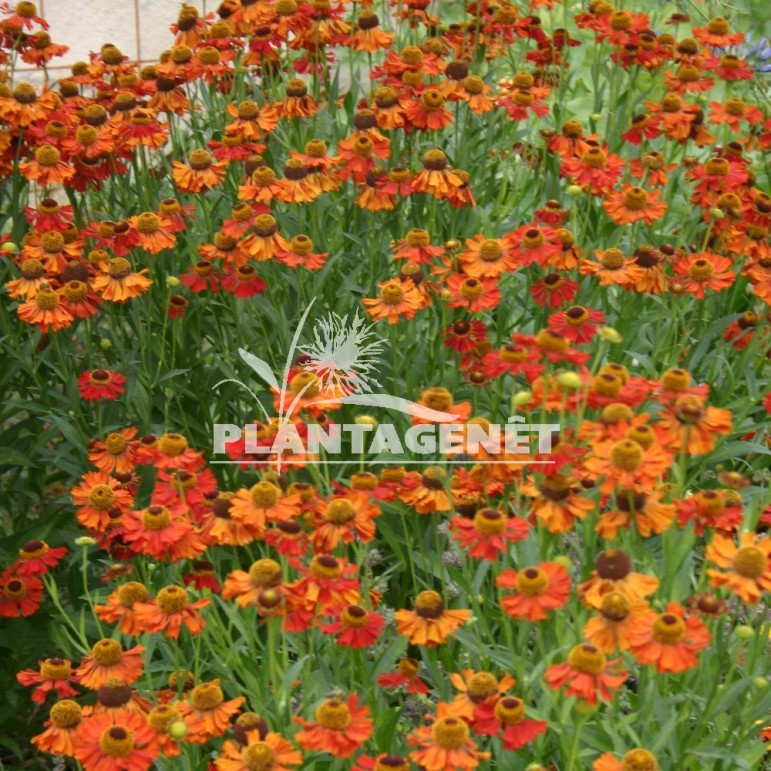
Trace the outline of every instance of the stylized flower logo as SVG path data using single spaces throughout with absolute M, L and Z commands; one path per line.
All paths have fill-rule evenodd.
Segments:
M 299 346 L 299 339 L 315 298 L 305 310 L 294 334 L 286 360 L 281 385 L 268 363 L 244 349 L 239 349 L 239 354 L 255 373 L 279 395 L 278 423 L 280 432 L 290 421 L 295 409 L 311 385 L 318 386 L 319 398 L 305 402 L 305 406 L 343 404 L 378 407 L 397 411 L 435 423 L 453 422 L 457 417 L 452 413 L 431 409 L 413 401 L 383 393 L 373 393 L 373 387 L 380 386 L 374 375 L 378 361 L 377 356 L 382 350 L 383 342 L 357 313 L 352 320 L 333 313 L 316 323 L 312 342 Z M 289 388 L 290 371 L 297 368 L 296 355 L 298 351 L 306 357 L 299 366 L 315 376 L 295 394 Z M 255 392 L 241 381 L 233 378 L 226 378 L 215 384 L 213 389 L 227 382 L 233 382 L 246 389 L 255 399 L 267 422 L 271 419 Z M 287 407 L 287 397 L 292 398 Z
M 315 324 L 313 342 L 299 347 L 300 351 L 309 357 L 302 365 L 304 369 L 315 374 L 322 392 L 335 392 L 345 395 L 356 393 L 372 392 L 373 387 L 381 385 L 373 376 L 378 360 L 378 355 L 382 352 L 383 342 L 357 313 L 349 324 L 347 315 L 341 318 L 337 313 L 332 313 Z

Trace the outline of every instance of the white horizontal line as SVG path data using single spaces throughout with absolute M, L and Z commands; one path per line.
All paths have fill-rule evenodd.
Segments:
M 554 464 L 556 461 L 475 461 L 471 460 L 449 461 L 444 460 L 418 461 L 409 460 L 397 461 L 373 460 L 364 462 L 364 465 L 459 465 L 463 464 L 484 465 L 523 465 L 534 464 L 547 465 Z M 350 460 L 287 461 L 281 461 L 281 465 L 312 465 L 353 464 L 361 464 L 358 459 Z M 268 463 L 267 460 L 210 460 L 210 464 L 227 464 L 238 465 L 249 464 L 262 465 Z M 270 461 L 278 465 L 276 460 Z

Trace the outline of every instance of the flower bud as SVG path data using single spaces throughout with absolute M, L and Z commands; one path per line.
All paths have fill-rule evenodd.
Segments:
M 583 385 L 580 377 L 577 373 L 568 371 L 560 373 L 555 377 L 560 386 L 571 389 L 578 389 Z
M 614 328 L 605 326 L 607 327 L 602 327 L 598 330 L 598 334 L 601 339 L 611 344 L 617 344 L 621 343 L 623 339 L 619 332 Z
M 168 729 L 169 736 L 174 739 L 177 740 L 184 738 L 188 731 L 187 725 L 182 721 L 176 721 L 170 725 Z
M 95 539 L 89 536 L 80 536 L 74 541 L 77 546 L 87 547 L 96 544 Z
M 749 640 L 753 638 L 756 634 L 754 629 L 750 626 L 746 625 L 738 625 L 734 630 L 736 637 L 742 640 Z
M 378 423 L 376 419 L 369 415 L 359 415 L 354 418 L 354 422 L 359 425 L 371 426 L 373 429 L 377 427 Z
M 725 218 L 726 214 L 721 208 L 713 207 L 710 211 L 710 215 L 715 219 L 720 220 Z
M 523 406 L 527 404 L 531 401 L 533 397 L 533 393 L 527 390 L 519 391 L 512 396 L 512 408 L 515 409 L 520 406 Z
M 552 561 L 556 564 L 561 566 L 568 570 L 572 567 L 572 562 L 568 556 L 564 555 L 557 555 Z
M 101 338 L 99 342 L 100 347 L 104 350 L 107 350 L 111 348 L 112 344 L 112 343 L 109 339 L 105 338 Z
M 567 189 L 567 193 L 572 197 L 577 197 L 581 195 L 583 191 L 579 185 L 570 185 Z
M 3 252 L 11 254 L 15 254 L 18 253 L 19 249 L 18 245 L 13 242 L 10 241 L 3 243 L 0 249 Z
M 178 287 L 181 283 L 179 278 L 175 276 L 166 276 L 166 285 L 171 288 Z

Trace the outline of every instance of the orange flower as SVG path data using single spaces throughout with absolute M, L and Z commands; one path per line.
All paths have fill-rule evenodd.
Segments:
M 108 596 L 105 605 L 95 605 L 95 612 L 100 619 L 112 624 L 119 622 L 118 631 L 127 635 L 136 636 L 141 633 L 141 625 L 137 623 L 134 612 L 134 604 L 143 603 L 149 599 L 149 593 L 146 586 L 141 582 L 130 581 L 120 586 Z
M 43 332 L 56 331 L 69 327 L 74 322 L 74 317 L 66 308 L 62 302 L 61 296 L 46 282 L 41 282 L 38 291 L 25 302 L 18 306 L 17 313 L 20 319 L 27 323 L 33 324 Z
M 92 289 L 99 293 L 104 300 L 123 303 L 146 292 L 154 282 L 145 275 L 150 271 L 144 269 L 136 273 L 132 272 L 132 267 L 129 261 L 121 256 L 109 260 L 106 272 L 101 273 L 91 280 Z
M 373 540 L 376 530 L 374 520 L 382 514 L 380 508 L 371 502 L 367 493 L 354 493 L 334 498 L 326 504 L 321 513 L 321 524 L 312 532 L 310 539 L 317 551 L 330 552 L 341 542 L 346 543 L 356 542 L 367 543 Z
M 619 762 L 611 753 L 605 753 L 593 763 L 592 771 L 659 771 L 659 765 L 654 755 L 650 752 L 642 748 L 636 748 L 627 752 Z
M 585 625 L 583 629 L 584 635 L 589 642 L 603 652 L 608 653 L 627 650 L 629 646 L 629 632 L 646 617 L 649 622 L 651 620 L 644 615 L 655 616 L 645 600 L 630 601 L 622 592 L 612 591 L 603 596 L 597 615 L 591 618 Z
M 627 258 L 622 251 L 616 248 L 594 251 L 597 261 L 587 259 L 582 259 L 579 266 L 579 272 L 583 275 L 594 275 L 598 277 L 600 286 L 607 286 L 618 285 L 624 287 L 629 287 L 639 281 L 644 275 L 643 268 L 639 266 L 633 258 Z
M 259 214 L 252 224 L 254 232 L 247 236 L 239 243 L 239 247 L 242 252 L 259 261 L 267 261 L 288 250 L 289 244 L 283 236 L 279 233 L 277 220 L 271 214 Z
M 407 738 L 408 745 L 419 748 L 410 753 L 410 758 L 426 771 L 461 771 L 477 768 L 480 760 L 489 760 L 490 753 L 479 752 L 475 742 L 471 739 L 469 726 L 461 719 L 450 714 L 448 705 L 439 703 L 436 718 L 430 726 L 422 726 L 414 730 Z
M 355 565 L 347 565 L 345 559 L 337 559 L 330 555 L 323 554 L 314 556 L 308 568 L 298 566 L 303 577 L 287 586 L 287 590 L 300 606 L 320 615 L 334 615 L 347 606 L 360 603 L 361 599 Z
M 752 532 L 741 532 L 740 537 L 740 548 L 735 545 L 733 538 L 717 532 L 706 550 L 706 559 L 730 572 L 712 569 L 706 570 L 712 586 L 723 586 L 736 594 L 744 603 L 757 604 L 764 591 L 771 592 L 771 538 L 762 538 Z
M 611 592 L 618 592 L 622 594 L 630 601 L 640 600 L 655 593 L 659 585 L 658 579 L 642 574 L 636 573 L 631 570 L 631 562 L 628 556 L 619 549 L 613 548 L 600 552 L 595 561 L 595 569 L 587 580 L 577 587 L 577 592 L 587 606 L 598 609 L 602 607 L 603 596 Z
M 180 191 L 188 193 L 202 193 L 221 184 L 225 177 L 227 162 L 214 162 L 211 155 L 207 150 L 198 149 L 191 152 L 188 157 L 189 166 L 174 160 L 172 176 L 175 184 Z
M 472 669 L 464 669 L 460 673 L 452 672 L 449 676 L 452 685 L 461 692 L 455 698 L 447 707 L 446 714 L 461 718 L 467 722 L 473 722 L 476 708 L 484 702 L 501 696 L 516 684 L 516 680 L 510 675 L 505 673 L 499 680 L 492 674 L 484 671 L 476 672 Z
M 276 522 L 290 519 L 294 517 L 300 512 L 301 500 L 298 494 L 284 495 L 279 487 L 266 480 L 257 483 L 249 489 L 241 488 L 230 501 L 230 516 L 235 520 L 243 523 L 262 534 L 265 529 L 267 522 Z
M 685 449 L 690 456 L 704 455 L 714 450 L 718 435 L 729 435 L 732 429 L 732 412 L 728 410 L 706 406 L 699 397 L 686 395 L 676 398 L 673 404 L 660 413 L 656 429 L 663 445 L 668 449 L 676 453 Z
M 540 621 L 547 618 L 547 611 L 552 611 L 562 607 L 567 603 L 570 595 L 570 578 L 565 567 L 553 562 L 543 562 L 536 566 L 524 568 L 518 572 L 509 568 L 497 577 L 496 584 L 499 588 L 512 589 L 516 592 L 501 599 L 501 607 L 507 614 L 517 619 L 525 618 L 530 621 Z
M 452 198 L 463 185 L 463 180 L 456 174 L 448 169 L 448 163 L 445 153 L 437 148 L 426 152 L 423 158 L 423 169 L 415 175 L 412 185 L 415 192 L 428 194 L 440 199 Z
M 469 619 L 471 614 L 469 610 L 447 610 L 441 596 L 437 591 L 428 590 L 420 593 L 416 598 L 414 611 L 403 609 L 396 612 L 395 619 L 397 626 L 397 632 L 407 637 L 412 644 L 425 646 L 429 648 L 442 644 L 447 640 L 448 636 L 452 634 Z
M 551 665 L 545 672 L 544 679 L 549 687 L 556 690 L 568 683 L 567 696 L 575 696 L 595 705 L 599 699 L 610 701 L 612 697 L 612 692 L 616 690 L 626 681 L 628 674 L 626 670 L 619 670 L 614 667 L 620 659 L 608 662 L 602 652 L 592 645 L 584 643 L 574 647 L 570 652 L 566 663 Z
M 696 653 L 709 645 L 711 636 L 705 625 L 696 615 L 686 616 L 683 608 L 678 602 L 668 603 L 663 614 L 641 617 L 628 634 L 630 651 L 637 661 L 645 665 L 655 665 L 658 672 L 679 673 L 695 667 L 698 662 Z
M 246 699 L 242 696 L 226 701 L 218 679 L 201 684 L 192 689 L 187 699 L 176 704 L 180 714 L 184 717 L 189 731 L 185 738 L 187 742 L 204 744 L 209 738 L 222 736 L 230 726 L 231 717 L 236 714 Z
M 92 690 L 96 690 L 107 681 L 113 679 L 118 679 L 129 685 L 138 680 L 142 673 L 144 665 L 142 655 L 145 649 L 139 645 L 125 651 L 118 641 L 105 638 L 94 645 L 89 656 L 86 657 L 74 673 L 81 685 Z
M 359 706 L 359 697 L 351 693 L 346 701 L 339 693 L 329 697 L 316 709 L 314 722 L 310 722 L 298 717 L 292 719 L 304 728 L 295 737 L 298 743 L 306 750 L 327 752 L 338 758 L 348 758 L 365 742 L 372 736 L 373 723 L 367 705 Z
M 136 448 L 138 444 L 134 439 L 139 430 L 133 427 L 128 427 L 116 432 L 110 433 L 104 441 L 92 440 L 89 446 L 88 460 L 99 469 L 106 472 L 129 473 L 133 471 L 136 463 Z
M 122 488 L 117 480 L 106 472 L 90 472 L 84 473 L 81 483 L 71 490 L 74 505 L 77 507 L 76 516 L 81 524 L 90 529 L 102 532 L 107 529 L 110 522 L 110 514 L 114 509 L 127 510 L 133 504 L 133 497 L 128 491 Z
M 411 280 L 402 281 L 397 278 L 378 284 L 379 293 L 377 298 L 365 298 L 361 301 L 374 321 L 385 319 L 391 324 L 397 323 L 402 315 L 406 319 L 411 319 L 424 304 L 424 299 Z
M 58 96 L 55 91 L 44 90 L 39 96 L 32 85 L 28 83 L 18 83 L 11 93 L 0 97 L 0 119 L 14 127 L 23 128 L 44 120 L 56 109 Z
M 40 734 L 32 737 L 30 741 L 41 751 L 55 755 L 74 756 L 77 732 L 82 720 L 82 708 L 74 701 L 66 699 L 57 702 L 51 708 L 45 730 Z
M 706 288 L 716 292 L 722 291 L 730 287 L 736 279 L 736 275 L 730 270 L 733 266 L 733 261 L 728 258 L 708 253 L 699 253 L 680 259 L 674 266 L 675 273 L 683 277 L 680 281 L 685 292 L 693 295 L 698 299 L 704 300 Z
M 372 53 L 380 49 L 389 49 L 394 38 L 394 34 L 385 32 L 380 28 L 378 15 L 370 10 L 362 10 L 358 17 L 356 30 L 345 40 L 345 44 L 350 46 L 355 51 L 364 51 Z
M 450 520 L 450 527 L 454 538 L 472 558 L 495 561 L 501 553 L 505 553 L 509 544 L 517 542 L 527 537 L 529 530 L 528 522 L 519 517 L 509 517 L 499 510 L 491 508 L 480 508 L 471 519 L 457 515 Z
M 450 124 L 453 120 L 452 115 L 444 105 L 444 98 L 440 90 L 436 88 L 428 88 L 420 94 L 419 98 L 412 101 L 407 105 L 406 116 L 415 128 L 424 131 L 433 131 L 440 130 Z
M 138 234 L 138 245 L 152 254 L 157 254 L 164 250 L 173 248 L 176 242 L 175 235 L 171 228 L 172 222 L 165 217 L 149 211 L 129 218 L 129 222 Z
M 639 187 L 632 187 L 619 191 L 615 191 L 609 194 L 603 204 L 608 215 L 615 224 L 627 224 L 642 221 L 649 225 L 663 216 L 667 208 L 666 202 L 660 201 L 660 191 L 648 192 Z
M 520 487 L 522 494 L 534 498 L 532 505 L 534 514 L 550 533 L 568 533 L 574 526 L 576 519 L 584 520 L 589 512 L 595 509 L 595 502 L 579 494 L 584 490 L 576 479 L 557 473 L 544 476 L 540 483 L 530 482 L 524 484 Z
M 74 747 L 74 754 L 83 766 L 84 771 L 144 771 L 150 768 L 160 751 L 155 732 L 148 724 L 144 717 L 127 711 L 116 713 L 101 713 L 93 715 L 83 720 L 77 731 Z
M 671 464 L 671 454 L 654 443 L 645 448 L 632 439 L 623 439 L 616 442 L 611 440 L 595 442 L 592 452 L 585 462 L 585 468 L 593 478 L 603 478 L 599 485 L 601 492 L 611 493 L 617 484 L 639 492 L 649 492 L 653 490 L 659 478 L 665 475 Z
M 250 731 L 245 732 L 246 743 L 238 744 L 232 741 L 225 741 L 221 749 L 221 753 L 213 763 L 217 771 L 252 771 L 257 768 L 263 771 L 289 771 L 289 766 L 299 766 L 302 762 L 302 755 L 291 743 L 278 733 L 269 732 L 262 736 L 259 731 Z
M 460 253 L 458 258 L 463 269 L 467 275 L 477 279 L 486 278 L 496 278 L 502 274 L 514 271 L 518 265 L 514 250 L 514 242 L 508 235 L 498 239 L 487 239 L 482 233 L 466 240 L 466 249 Z
M 423 473 L 417 472 L 409 472 L 402 481 L 401 487 L 397 493 L 398 498 L 412 508 L 419 514 L 428 514 L 432 513 L 450 511 L 452 507 L 449 494 L 445 488 L 445 470 L 438 466 L 427 467 Z
M 206 624 L 198 611 L 211 604 L 211 599 L 203 598 L 190 603 L 188 591 L 182 587 L 173 585 L 165 587 L 159 591 L 154 601 L 136 603 L 134 607 L 136 625 L 144 631 L 151 633 L 164 632 L 166 637 L 178 639 L 182 625 L 186 626 L 193 636 L 199 634 Z
M 621 528 L 628 528 L 633 522 L 640 535 L 646 538 L 653 534 L 660 534 L 667 530 L 674 520 L 676 512 L 675 505 L 662 502 L 664 495 L 662 491 L 655 491 L 649 494 L 638 493 L 622 488 L 616 491 L 616 508 L 601 515 L 595 529 L 605 540 L 614 540 Z
M 274 589 L 282 584 L 283 576 L 280 564 L 271 559 L 264 558 L 256 561 L 252 564 L 248 572 L 239 570 L 230 572 L 225 580 L 222 598 L 227 599 L 235 597 L 237 603 L 241 608 L 251 605 L 258 606 L 263 593 L 269 589 Z
M 167 560 L 173 563 L 185 558 L 191 559 L 201 554 L 206 549 L 206 544 L 195 530 L 193 524 L 183 515 L 173 514 L 167 507 L 160 505 L 152 505 L 143 511 L 132 512 L 122 520 L 122 538 L 137 554 L 144 554 L 159 560 Z

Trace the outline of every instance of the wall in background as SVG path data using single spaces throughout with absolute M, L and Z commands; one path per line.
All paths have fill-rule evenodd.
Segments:
M 48 69 L 52 78 L 57 79 L 65 75 L 71 63 L 81 60 L 87 62 L 89 52 L 98 51 L 104 43 L 113 43 L 130 59 L 145 62 L 156 62 L 160 53 L 172 45 L 174 37 L 168 27 L 176 21 L 182 4 L 179 0 L 76 0 L 35 0 L 41 14 L 50 24 L 49 32 L 53 42 L 69 46 L 69 52 L 53 61 Z M 201 12 L 207 0 L 188 0 L 185 4 L 196 6 Z M 208 0 L 208 11 L 216 8 L 215 0 Z M 17 70 L 20 75 L 27 66 L 21 63 Z

